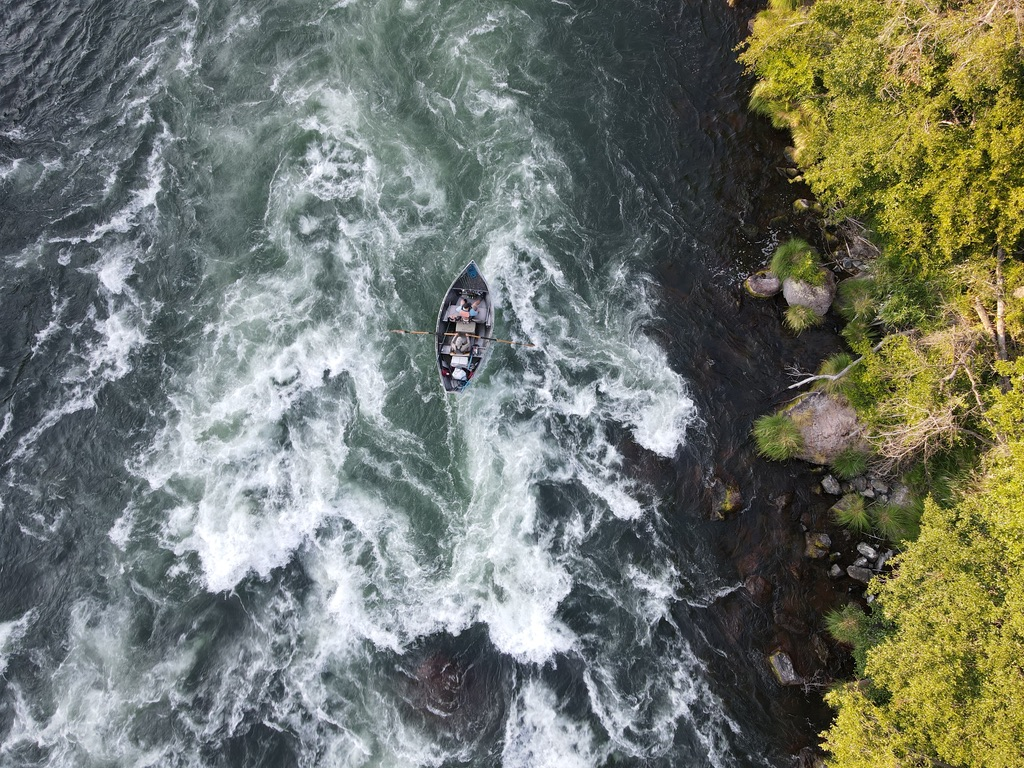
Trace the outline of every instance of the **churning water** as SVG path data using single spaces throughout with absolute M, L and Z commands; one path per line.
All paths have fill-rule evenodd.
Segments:
M 2 256 L 0 461 L 0 763 L 12 766 L 437 766 L 762 765 L 767 748 L 730 716 L 707 670 L 704 635 L 672 609 L 681 600 L 709 600 L 724 586 L 700 543 L 672 540 L 665 522 L 678 506 L 630 470 L 622 446 L 670 461 L 702 423 L 687 383 L 647 330 L 659 311 L 649 266 L 674 237 L 699 236 L 700 151 L 682 174 L 695 197 L 669 202 L 659 173 L 681 160 L 667 89 L 665 9 L 654 3 L 539 0 L 8 0 L 0 18 L 0 250 Z M 389 328 L 430 329 L 444 288 L 474 258 L 497 293 L 499 336 L 536 344 L 534 349 L 501 344 L 465 397 L 445 397 L 438 385 L 429 338 L 391 335 Z M 718 0 L 673 10 L 692 22 L 675 55 L 725 66 L 733 41 L 714 38 Z

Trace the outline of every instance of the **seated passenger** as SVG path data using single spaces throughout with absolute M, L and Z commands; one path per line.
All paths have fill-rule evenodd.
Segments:
M 452 354 L 463 355 L 469 353 L 472 347 L 472 345 L 468 337 L 463 334 L 459 333 L 453 339 L 450 346 Z
M 482 301 L 479 297 L 471 302 L 468 298 L 462 297 L 458 303 L 458 314 L 460 319 L 464 321 L 476 318 L 478 314 L 478 307 Z

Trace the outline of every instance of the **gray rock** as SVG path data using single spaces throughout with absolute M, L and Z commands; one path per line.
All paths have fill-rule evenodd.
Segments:
M 793 206 L 795 212 L 803 212 L 812 211 L 819 214 L 822 210 L 821 206 L 818 202 L 806 199 L 798 199 L 794 201 Z
M 867 566 L 869 562 L 868 558 L 862 556 L 857 558 L 852 564 L 855 568 L 856 567 L 862 568 Z
M 795 458 L 821 465 L 829 464 L 837 455 L 850 448 L 860 449 L 866 447 L 863 429 L 853 408 L 843 399 L 821 392 L 812 392 L 797 399 L 794 403 L 783 410 L 793 421 L 799 429 L 803 440 L 803 448 Z
M 863 475 L 855 478 L 851 481 L 851 485 L 852 489 L 859 493 L 863 493 L 867 487 L 867 482 Z
M 876 570 L 881 571 L 889 560 L 895 555 L 894 550 L 888 550 L 880 555 L 875 565 Z
M 822 269 L 823 285 L 816 286 L 809 283 L 791 278 L 784 280 L 782 286 L 783 295 L 788 304 L 807 306 L 820 316 L 824 316 L 828 311 L 835 297 L 836 291 L 836 281 L 832 272 L 826 269 Z
M 828 555 L 831 544 L 831 539 L 827 534 L 810 532 L 805 534 L 805 556 L 814 559 L 818 559 Z
M 777 276 L 767 270 L 762 270 L 750 276 L 744 281 L 744 287 L 748 294 L 756 298 L 769 298 L 778 294 L 782 289 L 782 283 Z
M 875 561 L 878 557 L 878 551 L 873 547 L 865 542 L 861 542 L 857 544 L 856 548 L 859 553 L 870 560 Z
M 838 480 L 832 475 L 826 475 L 821 484 L 823 490 L 827 493 L 838 496 L 842 494 L 841 486 Z
M 858 566 L 852 565 L 847 567 L 846 571 L 848 576 L 851 578 L 864 583 L 868 583 L 874 575 L 873 570 Z
M 838 563 L 834 563 L 831 567 L 829 571 L 829 576 L 834 579 L 841 577 L 843 573 L 843 569 Z
M 890 486 L 878 477 L 873 477 L 870 482 L 872 488 L 879 494 L 885 494 L 889 492 Z
M 866 498 L 872 499 L 875 498 L 875 491 L 871 486 L 867 486 L 859 493 Z
M 895 506 L 902 507 L 907 507 L 911 505 L 913 501 L 913 495 L 909 487 L 902 483 L 898 483 L 891 491 L 889 502 Z
M 772 670 L 779 682 L 783 685 L 798 685 L 803 682 L 801 677 L 796 673 L 791 658 L 784 652 L 779 650 L 769 655 L 768 660 Z

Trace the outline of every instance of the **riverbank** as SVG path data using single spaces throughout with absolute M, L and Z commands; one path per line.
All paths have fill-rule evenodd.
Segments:
M 740 59 L 757 78 L 750 97 L 751 109 L 787 130 L 793 145 L 784 174 L 807 179 L 833 218 L 852 217 L 869 223 L 877 246 L 869 259 L 837 258 L 836 270 L 853 270 L 863 260 L 864 273 L 842 287 L 843 338 L 851 351 L 801 372 L 831 373 L 832 384 L 854 408 L 871 453 L 849 454 L 839 469 L 852 475 L 867 463 L 886 475 L 845 488 L 828 477 L 821 490 L 830 495 L 849 491 L 834 516 L 897 542 L 900 555 L 890 576 L 873 583 L 871 610 L 855 599 L 827 618 L 832 634 L 852 647 L 856 668 L 824 697 L 836 711 L 822 746 L 834 766 L 930 764 L 1010 767 L 1022 764 L 1018 654 L 1024 633 L 1017 623 L 1022 577 L 1024 431 L 1021 424 L 1024 365 L 1018 340 L 1024 336 L 1024 265 L 1020 260 L 1024 231 L 1019 208 L 1023 135 L 1007 130 L 1008 117 L 1021 111 L 1018 65 L 1024 47 L 1018 10 L 1010 4 L 968 3 L 951 10 L 925 8 L 906 15 L 873 0 L 845 3 L 817 0 L 813 4 L 775 3 L 757 18 Z M 758 447 L 776 460 L 803 454 L 807 431 L 782 411 L 757 423 Z M 862 540 L 855 563 L 830 566 L 831 575 L 867 582 L 890 556 Z M 830 560 L 831 536 L 808 529 L 806 557 Z M 774 667 L 783 680 L 801 681 L 796 665 L 780 654 Z M 809 253 L 806 244 L 779 250 L 773 269 L 786 271 L 785 253 Z M 789 325 L 801 326 L 801 313 L 793 307 Z
M 855 561 L 858 538 L 834 522 L 828 511 L 838 498 L 821 490 L 826 472 L 801 462 L 773 463 L 759 457 L 749 433 L 755 419 L 793 398 L 791 368 L 813 372 L 825 358 L 843 349 L 839 320 L 830 314 L 823 325 L 796 336 L 783 327 L 783 299 L 753 299 L 741 287 L 746 276 L 765 266 L 776 244 L 795 236 L 820 245 L 824 235 L 813 212 L 797 202 L 814 197 L 806 186 L 793 180 L 792 164 L 787 158 L 788 135 L 747 110 L 750 83 L 744 80 L 741 89 L 722 100 L 719 111 L 707 130 L 727 135 L 734 151 L 717 161 L 716 175 L 721 179 L 720 239 L 711 245 L 705 275 L 678 270 L 679 259 L 671 259 L 654 270 L 663 292 L 665 324 L 658 328 L 676 365 L 691 383 L 706 426 L 676 462 L 675 491 L 684 498 L 698 494 L 706 528 L 735 586 L 706 609 L 716 646 L 726 651 L 729 659 L 709 660 L 713 675 L 750 707 L 760 709 L 777 730 L 765 736 L 798 761 L 810 761 L 832 716 L 822 697 L 829 684 L 852 673 L 851 655 L 827 634 L 823 616 L 852 598 L 862 598 L 864 585 L 846 575 L 845 567 Z M 731 3 L 738 44 L 760 4 Z M 808 534 L 825 534 L 837 556 L 813 557 L 807 554 Z M 793 678 L 786 686 L 775 677 L 770 658 L 779 651 L 792 661 Z M 838 579 L 829 573 L 837 561 L 845 571 Z M 699 328 L 685 320 L 696 315 L 706 319 Z

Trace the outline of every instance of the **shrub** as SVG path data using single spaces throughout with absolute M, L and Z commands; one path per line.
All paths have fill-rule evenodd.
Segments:
M 790 417 L 782 412 L 763 416 L 756 420 L 752 431 L 759 453 L 763 456 L 772 460 L 783 461 L 794 457 L 803 447 L 803 437 L 798 427 Z
M 797 238 L 793 238 L 779 245 L 774 252 L 771 261 L 771 270 L 781 281 L 790 278 L 801 281 L 817 286 L 825 285 L 825 273 L 820 263 L 817 251 L 804 240 Z
M 785 313 L 784 320 L 785 325 L 792 331 L 798 334 L 823 322 L 823 318 L 817 314 L 814 310 L 809 307 L 802 305 L 795 304 L 788 307 Z
M 855 448 L 847 448 L 836 456 L 833 460 L 830 465 L 834 472 L 841 477 L 848 480 L 863 474 L 866 470 L 868 465 L 868 455 L 862 450 Z
M 870 529 L 872 521 L 866 508 L 864 498 L 858 494 L 849 493 L 833 506 L 832 511 L 838 523 L 855 531 L 864 532 Z

